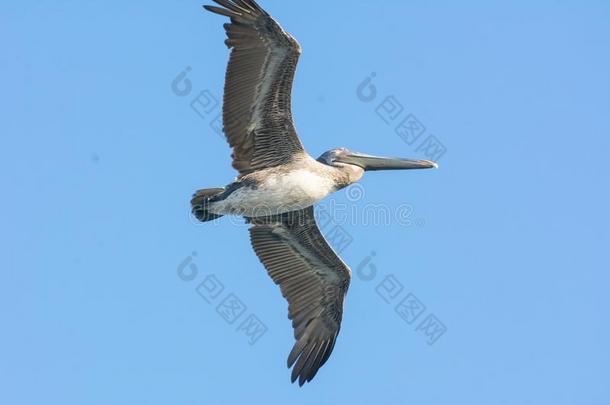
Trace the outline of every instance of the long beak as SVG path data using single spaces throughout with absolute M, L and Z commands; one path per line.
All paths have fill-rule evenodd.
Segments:
M 357 153 L 352 152 L 343 156 L 337 157 L 336 161 L 344 163 L 356 165 L 363 168 L 365 171 L 388 170 L 426 169 L 429 168 L 438 168 L 437 164 L 431 161 L 425 160 L 420 160 L 397 158 L 381 157 Z

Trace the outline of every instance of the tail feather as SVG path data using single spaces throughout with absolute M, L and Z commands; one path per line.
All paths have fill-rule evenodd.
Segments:
M 199 221 L 204 222 L 214 220 L 218 218 L 222 217 L 222 215 L 211 213 L 208 210 L 208 205 L 211 198 L 225 191 L 225 188 L 212 188 L 208 189 L 202 189 L 197 191 L 193 196 L 191 200 L 192 213 Z

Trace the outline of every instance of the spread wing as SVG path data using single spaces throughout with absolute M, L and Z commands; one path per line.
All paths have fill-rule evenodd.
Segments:
M 242 176 L 253 171 L 290 162 L 294 156 L 305 152 L 293 124 L 291 110 L 291 93 L 293 78 L 301 49 L 297 41 L 282 29 L 280 25 L 253 0 L 212 0 L 224 7 L 204 6 L 209 11 L 229 17 L 231 22 L 224 25 L 228 39 L 224 41 L 228 47 L 232 49 L 226 73 L 224 94 L 223 115 L 224 132 L 230 145 L 233 149 L 233 166 Z
M 332 352 L 342 319 L 343 301 L 348 288 L 351 276 L 351 271 L 332 249 L 322 235 L 315 221 L 313 207 L 302 210 L 274 216 L 248 219 L 253 225 L 250 229 L 251 243 L 256 253 L 275 283 L 279 285 L 282 293 L 289 303 L 288 316 L 292 321 L 296 342 L 288 358 L 288 368 L 294 365 L 291 378 L 293 383 L 298 377 L 300 386 L 312 380 L 321 366 L 326 362 Z

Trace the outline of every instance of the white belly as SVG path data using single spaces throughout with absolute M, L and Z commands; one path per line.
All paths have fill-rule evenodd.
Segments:
M 227 215 L 239 215 L 252 217 L 272 215 L 306 208 L 316 203 L 335 191 L 335 184 L 333 180 L 315 172 L 303 169 L 299 169 L 285 173 L 272 173 L 255 187 L 243 187 L 230 194 L 226 199 L 213 203 L 210 208 L 212 213 Z

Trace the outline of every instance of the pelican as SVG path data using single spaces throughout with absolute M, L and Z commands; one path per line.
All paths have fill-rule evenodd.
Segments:
M 191 200 L 192 213 L 200 221 L 210 221 L 225 215 L 243 216 L 250 225 L 249 232 L 254 251 L 288 302 L 288 317 L 292 322 L 296 341 L 287 359 L 288 368 L 292 367 L 291 381 L 301 385 L 311 381 L 332 352 L 341 324 L 344 298 L 350 283 L 351 271 L 325 240 L 315 221 L 313 205 L 332 193 L 360 180 L 365 171 L 436 168 L 436 163 L 425 160 L 377 157 L 340 148 L 329 150 L 315 160 L 306 152 L 296 132 L 291 113 L 291 88 L 301 49 L 299 43 L 253 0 L 212 0 L 222 7 L 205 5 L 207 10 L 230 18 L 230 23 L 223 24 L 228 38 L 224 42 L 231 50 L 225 81 L 223 108 L 224 133 L 232 150 L 232 165 L 238 172 L 236 179 L 225 187 L 198 190 Z

